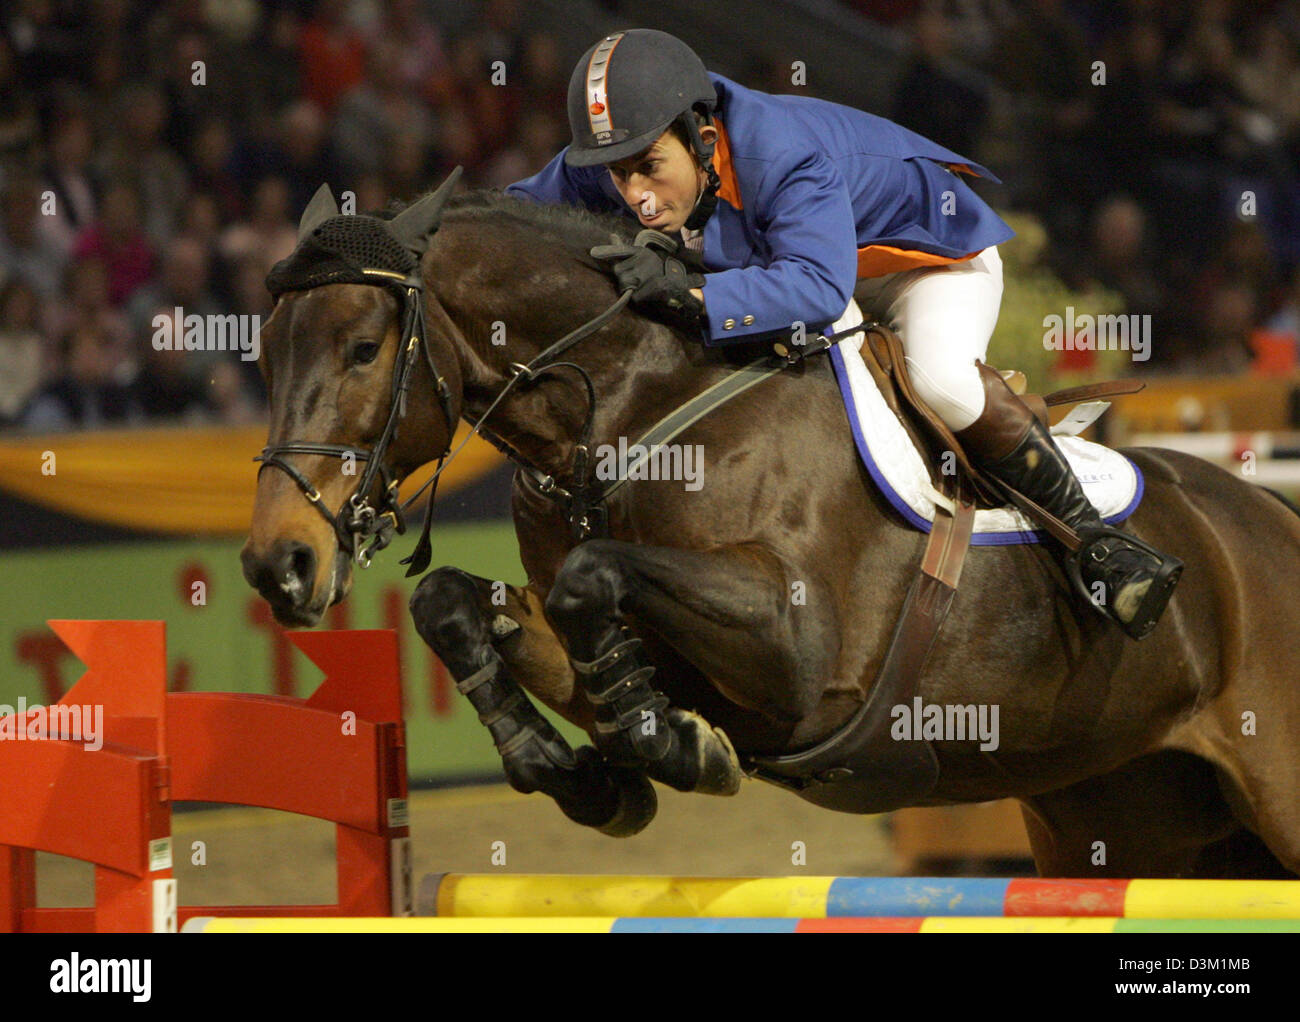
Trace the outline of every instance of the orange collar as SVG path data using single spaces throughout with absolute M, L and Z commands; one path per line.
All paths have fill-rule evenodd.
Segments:
M 713 123 L 718 133 L 713 159 L 713 164 L 721 183 L 717 197 L 726 201 L 738 210 L 743 208 L 741 196 L 731 157 L 728 137 L 720 119 L 715 116 Z

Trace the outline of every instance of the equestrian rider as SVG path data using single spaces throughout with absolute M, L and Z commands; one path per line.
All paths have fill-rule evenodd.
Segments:
M 661 31 L 637 29 L 610 35 L 592 46 L 575 68 L 567 97 L 573 141 L 537 175 L 509 186 L 508 192 L 534 200 L 635 215 L 643 226 L 675 237 L 710 274 L 689 274 L 682 260 L 653 245 L 600 248 L 593 255 L 617 260 L 612 271 L 640 308 L 666 310 L 698 320 L 706 347 L 790 331 L 792 324 L 851 326 L 860 320 L 854 291 L 875 318 L 892 324 L 902 343 L 914 388 L 957 436 L 978 467 L 1027 496 L 1077 531 L 1084 543 L 1071 557 L 1097 608 L 1137 639 L 1154 628 L 1175 586 L 1182 564 L 1105 525 L 1047 430 L 983 359 L 999 310 L 1003 282 L 997 246 L 1014 234 L 968 186 L 963 176 L 994 178 L 985 168 L 883 118 L 830 102 L 755 92 L 708 71 L 686 44 Z

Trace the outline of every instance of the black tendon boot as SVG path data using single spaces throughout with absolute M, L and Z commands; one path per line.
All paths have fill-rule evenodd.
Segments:
M 1155 626 L 1171 596 L 1184 565 L 1176 558 L 1163 555 L 1142 541 L 1105 524 L 1047 430 L 996 371 L 979 362 L 986 398 L 984 411 L 975 423 L 956 434 L 977 466 L 1035 502 L 1073 528 L 1083 541 L 1077 552 L 1064 552 L 1063 568 L 1083 596 L 1135 640 L 1145 637 Z
M 621 765 L 664 759 L 672 745 L 672 733 L 663 715 L 670 701 L 650 686 L 649 681 L 654 672 L 641 649 L 641 641 L 623 628 L 620 642 L 594 661 L 587 663 L 571 661 L 573 667 L 596 710 L 597 745 L 611 762 Z

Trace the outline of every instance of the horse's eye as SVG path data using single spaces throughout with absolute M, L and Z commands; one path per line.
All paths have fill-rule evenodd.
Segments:
M 380 345 L 375 342 L 359 342 L 353 349 L 352 358 L 354 363 L 359 364 L 371 364 L 376 358 L 380 349 Z

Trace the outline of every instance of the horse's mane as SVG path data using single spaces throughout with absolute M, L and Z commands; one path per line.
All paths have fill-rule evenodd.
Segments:
M 495 189 L 478 189 L 454 197 L 448 202 L 447 211 L 462 210 L 472 213 L 477 212 L 486 217 L 497 216 L 517 220 L 537 231 L 552 235 L 558 240 L 586 249 L 598 244 L 609 244 L 611 234 L 630 241 L 636 232 L 630 218 L 614 213 L 601 213 L 565 204 L 543 204 L 517 197 Z
M 608 245 L 615 239 L 631 243 L 640 227 L 632 218 L 614 213 L 597 212 L 565 204 L 554 205 L 542 204 L 510 195 L 497 189 L 474 189 L 451 197 L 444 208 L 444 219 L 463 217 L 520 226 L 532 239 L 551 242 L 568 250 L 579 263 L 608 275 L 609 269 L 592 258 L 588 250 L 599 245 Z M 682 324 L 673 316 L 667 314 L 646 316 L 682 335 Z M 378 216 L 389 218 L 406 207 L 396 202 Z M 737 351 L 746 346 L 735 346 Z
M 444 216 L 463 214 L 471 218 L 506 220 L 516 222 L 525 227 L 534 235 L 554 241 L 572 250 L 589 264 L 588 250 L 592 247 L 611 243 L 611 235 L 629 242 L 634 238 L 636 227 L 628 217 L 612 213 L 601 213 L 574 206 L 541 204 L 513 196 L 497 189 L 475 189 L 451 197 L 446 204 Z M 405 208 L 404 204 L 395 203 L 379 215 L 388 219 Z

